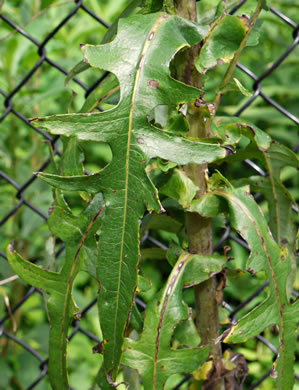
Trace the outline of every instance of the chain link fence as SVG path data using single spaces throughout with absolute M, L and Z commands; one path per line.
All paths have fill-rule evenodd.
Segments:
M 90 8 L 86 7 L 87 1 L 79 0 L 74 0 L 72 8 L 62 20 L 58 21 L 56 26 L 40 41 L 14 22 L 14 15 L 8 15 L 4 12 L 0 14 L 1 22 L 10 27 L 14 34 L 19 34 L 36 46 L 38 57 L 37 61 L 23 78 L 10 90 L 4 90 L 0 88 L 0 93 L 4 99 L 0 114 L 0 122 L 13 116 L 21 120 L 29 132 L 37 132 L 40 141 L 45 140 L 51 143 L 54 153 L 59 154 L 57 142 L 59 137 L 53 137 L 32 125 L 29 120 L 20 109 L 16 109 L 14 102 L 17 97 L 22 94 L 22 89 L 31 79 L 36 72 L 47 64 L 52 69 L 67 76 L 70 69 L 66 69 L 47 55 L 47 47 L 51 41 L 55 40 L 55 35 L 75 18 L 80 22 L 80 14 L 84 13 L 88 15 L 101 26 L 107 29 L 110 25 Z M 277 58 L 273 58 L 272 64 L 261 74 L 256 74 L 241 63 L 237 65 L 238 69 L 249 77 L 252 82 L 253 95 L 235 112 L 235 116 L 241 115 L 253 105 L 256 99 L 260 98 L 268 105 L 275 109 L 279 114 L 295 125 L 299 125 L 299 120 L 296 116 L 270 97 L 264 92 L 263 83 L 288 57 L 296 47 L 299 41 L 299 26 L 292 19 L 270 5 L 269 12 L 284 24 L 286 29 L 289 33 L 289 39 L 286 43 L 287 49 Z M 41 290 L 28 286 L 23 297 L 17 303 L 12 306 L 7 305 L 6 313 L 1 315 L 0 322 L 0 336 L 7 339 L 23 348 L 36 359 L 36 364 L 39 368 L 39 374 L 26 389 L 38 388 L 38 384 L 47 376 L 47 360 L 43 357 L 31 346 L 22 340 L 22 337 L 10 330 L 9 326 L 12 316 L 29 300 L 36 294 L 42 295 Z M 27 197 L 27 191 L 36 180 L 36 176 L 24 177 L 22 181 L 17 182 L 4 171 L 0 171 L 0 186 L 5 184 L 14 188 L 15 204 L 1 216 L 0 228 L 2 228 L 19 212 L 27 208 L 33 216 L 33 214 L 46 221 L 48 216 Z M 96 343 L 100 342 L 98 337 L 80 325 L 84 317 L 88 315 L 89 310 L 97 303 L 95 298 L 82 311 L 81 320 L 74 320 L 69 338 L 70 343 L 76 334 L 80 333 Z M 223 301 L 223 307 L 228 311 L 231 322 L 236 321 L 236 314 L 250 304 L 268 285 L 267 280 L 251 295 L 234 307 Z M 225 229 L 221 238 L 213 250 L 217 250 L 230 240 L 234 241 L 239 245 L 248 250 L 247 244 L 240 238 L 231 233 L 228 220 Z M 84 92 L 86 98 L 101 82 L 106 77 L 106 72 L 101 77 L 90 85 L 86 85 L 78 78 L 72 79 Z M 148 243 L 153 246 L 167 249 L 166 245 L 155 238 L 147 231 L 142 240 L 141 245 Z M 261 376 L 257 382 L 248 384 L 246 388 L 251 390 L 259 387 L 272 372 L 272 368 L 270 364 L 268 371 Z M 273 353 L 273 361 L 277 355 L 277 348 L 260 334 L 257 339 L 262 343 Z M 259 175 L 266 176 L 265 172 L 253 161 L 247 160 L 244 162 Z M 50 163 L 50 159 L 46 159 L 37 171 L 44 171 Z M 15 280 L 18 276 L 14 275 L 0 282 L 0 286 Z M 235 13 L 247 0 L 243 0 L 231 10 L 231 14 Z M 187 375 L 174 389 L 178 389 L 191 378 Z M 143 310 L 146 304 L 136 297 L 136 302 Z M 64 249 L 63 245 L 55 254 L 58 259 Z M 0 250 L 0 255 L 3 259 L 7 260 L 4 252 Z M 298 151 L 299 143 L 293 146 L 293 151 Z M 293 291 L 294 298 L 298 298 L 298 293 Z M 295 206 L 293 212 L 297 212 Z M 299 379 L 298 375 L 294 376 Z

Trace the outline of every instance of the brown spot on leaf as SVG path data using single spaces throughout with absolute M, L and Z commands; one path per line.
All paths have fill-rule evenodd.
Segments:
M 217 65 L 222 65 L 224 62 L 222 59 L 217 59 Z
M 80 44 L 80 48 L 82 49 L 86 44 L 82 44 L 84 43 Z
M 95 280 L 97 281 L 98 288 L 97 289 L 97 294 L 99 294 L 101 289 L 101 284 L 99 280 Z
M 140 137 L 138 139 L 137 137 L 137 142 L 140 144 L 144 144 L 144 139 Z
M 158 89 L 159 85 L 159 83 L 155 80 L 148 80 L 148 85 L 155 89 Z
M 244 23 L 248 28 L 249 25 L 249 17 L 247 15 L 243 14 L 243 15 L 239 17 Z
M 282 246 L 283 245 L 287 245 L 288 243 L 288 239 L 287 238 L 283 238 L 281 241 Z
M 102 340 L 101 342 L 94 346 L 92 349 L 93 354 L 97 354 L 95 353 L 102 354 L 104 352 L 104 348 L 103 346 L 104 344 Z

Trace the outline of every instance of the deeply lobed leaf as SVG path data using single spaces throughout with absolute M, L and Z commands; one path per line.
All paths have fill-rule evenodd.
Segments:
M 102 195 L 99 193 L 81 215 L 76 217 L 70 214 L 60 206 L 56 206 L 49 217 L 49 225 L 51 232 L 64 241 L 66 246 L 65 262 L 63 268 L 59 273 L 47 271 L 24 259 L 14 251 L 12 247 L 9 248 L 7 253 L 8 261 L 15 272 L 26 282 L 46 292 L 50 296 L 47 303 L 50 322 L 49 359 L 48 367 L 51 385 L 54 390 L 69 389 L 67 369 L 67 344 L 68 330 L 71 320 L 80 316 L 80 310 L 76 305 L 72 297 L 72 290 L 73 284 L 78 273 L 83 267 L 84 263 L 89 257 L 89 253 L 95 250 L 96 245 L 94 236 L 99 227 L 100 219 L 99 217 L 104 207 Z
M 196 98 L 201 94 L 198 89 L 190 87 L 171 78 L 169 74 L 169 64 L 177 51 L 201 41 L 207 30 L 176 16 L 161 13 L 143 16 L 135 16 L 120 20 L 118 33 L 113 41 L 105 45 L 95 46 L 83 46 L 84 60 L 92 66 L 110 71 L 116 76 L 120 84 L 120 100 L 117 107 L 103 113 L 60 115 L 38 119 L 38 126 L 45 128 L 52 133 L 73 136 L 83 140 L 103 141 L 109 143 L 113 154 L 112 162 L 97 174 L 88 176 L 63 176 L 40 174 L 41 178 L 60 189 L 86 191 L 93 193 L 102 192 L 105 200 L 105 212 L 100 233 L 100 247 L 96 274 L 101 286 L 99 302 L 99 312 L 104 339 L 104 357 L 106 373 L 115 379 L 120 360 L 124 335 L 137 282 L 139 220 L 146 209 L 160 212 L 161 208 L 156 190 L 146 174 L 145 169 L 147 162 L 155 156 L 181 164 L 210 162 L 225 156 L 227 151 L 218 144 L 176 136 L 170 132 L 156 128 L 149 123 L 148 116 L 157 105 L 177 105 Z
M 273 238 L 268 229 L 267 223 L 257 204 L 249 193 L 247 188 L 240 188 L 236 189 L 222 184 L 199 200 L 195 201 L 190 209 L 206 216 L 205 206 L 211 202 L 208 216 L 218 214 L 220 203 L 215 201 L 215 197 L 225 200 L 230 217 L 231 225 L 248 243 L 251 253 L 247 263 L 247 269 L 251 272 L 265 271 L 269 280 L 270 292 L 266 300 L 242 318 L 237 325 L 233 326 L 223 341 L 237 343 L 243 342 L 257 335 L 270 325 L 278 324 L 280 331 L 280 340 L 279 353 L 275 367 L 278 374 L 277 384 L 279 389 L 292 389 L 294 380 L 293 363 L 296 340 L 296 325 L 299 307 L 298 301 L 292 305 L 287 296 L 287 284 L 292 268 L 292 263 L 287 248 L 280 248 Z M 213 178 L 219 183 L 219 175 Z

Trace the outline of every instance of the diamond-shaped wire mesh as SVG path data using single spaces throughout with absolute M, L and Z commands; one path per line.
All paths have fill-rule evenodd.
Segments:
M 55 52 L 56 34 L 61 32 L 66 26 L 71 25 L 67 33 L 72 33 L 71 23 L 80 23 L 80 17 L 88 15 L 100 28 L 105 29 L 110 26 L 102 18 L 99 12 L 100 7 L 95 11 L 87 7 L 88 1 L 76 0 L 60 4 L 62 16 L 47 33 L 43 28 L 40 34 L 31 32 L 14 22 L 16 16 L 0 12 L 1 23 L 12 30 L 3 42 L 8 45 L 15 34 L 22 37 L 23 45 L 33 45 L 37 54 L 35 59 L 29 61 L 30 65 L 24 66 L 28 73 L 21 73 L 11 88 L 4 90 L 0 88 L 0 93 L 2 97 L 2 108 L 0 120 L 3 124 L 4 131 L 10 131 L 11 142 L 13 146 L 15 136 L 14 131 L 18 131 L 14 125 L 10 129 L 10 123 L 16 123 L 22 127 L 21 133 L 27 134 L 35 132 L 38 137 L 31 137 L 41 148 L 42 141 L 46 141 L 52 145 L 54 153 L 59 155 L 57 137 L 53 137 L 32 125 L 29 121 L 26 112 L 34 113 L 34 100 L 24 99 L 24 88 L 31 83 L 34 75 L 39 71 L 41 80 L 47 72 L 55 71 L 57 75 L 61 74 L 66 75 L 70 69 L 63 66 L 66 61 L 53 59 L 50 53 Z M 259 58 L 256 69 L 262 68 L 262 72 L 255 72 L 240 62 L 237 68 L 252 81 L 253 95 L 233 113 L 237 116 L 244 115 L 260 98 L 282 118 L 286 118 L 287 123 L 299 124 L 299 119 L 282 104 L 270 97 L 263 84 L 288 58 L 296 48 L 299 41 L 299 27 L 292 19 L 270 5 L 270 16 L 267 23 L 283 23 L 289 37 L 285 44 L 285 48 L 277 58 L 273 58 L 271 65 L 265 69 L 263 58 Z M 0 228 L 9 226 L 13 238 L 13 225 L 16 221 L 16 217 L 22 211 L 25 219 L 40 218 L 47 221 L 46 207 L 49 203 L 50 198 L 46 199 L 44 203 L 37 202 L 30 191 L 37 177 L 25 170 L 11 178 L 3 169 L 0 173 L 0 186 L 6 193 L 10 193 L 12 198 L 11 207 L 6 206 L 0 210 Z M 25 341 L 26 337 L 19 331 L 15 334 L 11 320 L 20 307 L 25 307 L 32 298 L 37 295 L 42 297 L 41 291 L 29 286 L 22 290 L 16 301 L 10 307 L 7 303 L 6 313 L 0 319 L 0 340 L 9 340 L 25 350 L 36 359 L 36 365 L 39 371 L 26 389 L 37 388 L 39 383 L 47 376 L 47 359 L 41 356 L 29 342 Z M 251 295 L 234 307 L 224 301 L 223 306 L 229 313 L 230 320 L 234 321 L 237 313 L 252 302 L 268 285 L 267 280 Z M 248 250 L 247 244 L 240 238 L 231 233 L 228 220 L 225 229 L 221 238 L 215 246 L 214 251 L 220 248 L 229 240 L 233 240 L 239 245 Z M 68 339 L 71 343 L 76 334 L 80 333 L 96 343 L 100 341 L 96 335 L 80 326 L 80 321 L 76 320 L 72 324 L 73 329 Z M 92 80 L 88 86 L 77 77 L 73 80 L 84 92 L 85 98 L 100 84 L 107 74 L 103 72 L 97 80 Z M 147 231 L 142 239 L 141 246 L 146 242 L 153 246 L 167 249 L 166 245 L 153 237 Z M 262 383 L 272 372 L 271 363 L 266 373 L 262 373 L 259 380 L 255 383 L 247 385 L 249 390 L 259 387 Z M 273 360 L 277 354 L 277 348 L 260 334 L 257 339 L 267 347 L 273 354 Z M 253 161 L 244 161 L 259 175 L 265 176 L 265 172 Z M 81 322 L 97 302 L 94 298 L 82 311 Z M 49 164 L 49 158 L 42 158 L 42 163 L 38 166 L 34 166 L 35 171 L 44 171 Z M 247 1 L 243 0 L 231 11 L 232 15 Z M 190 377 L 186 376 L 174 389 L 179 389 Z M 137 297 L 135 302 L 144 310 L 145 304 Z M 0 284 L 11 282 L 18 277 L 12 276 Z M 297 151 L 299 143 L 292 142 L 293 151 Z M 31 261 L 43 256 L 41 251 L 38 256 L 35 252 Z M 56 253 L 57 259 L 63 251 L 63 246 Z M 6 259 L 5 253 L 0 250 L 0 257 Z M 67 34 L 65 44 L 64 51 L 68 49 Z M 2 341 L 3 353 L 6 344 Z M 293 291 L 294 296 L 298 297 L 297 293 Z M 18 120 L 12 122 L 11 117 Z M 35 226 L 41 226 L 39 221 Z M 19 388 L 25 388 L 22 383 Z M 38 250 L 42 249 L 42 242 Z M 25 108 L 23 104 L 30 105 Z M 2 243 L 0 249 L 4 250 Z

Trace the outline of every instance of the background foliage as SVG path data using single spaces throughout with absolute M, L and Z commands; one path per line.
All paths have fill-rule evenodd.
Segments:
M 83 89 L 72 81 L 68 87 L 64 86 L 65 76 L 45 62 L 13 98 L 14 108 L 28 118 L 66 112 L 79 112 L 85 99 Z M 33 171 L 38 170 L 48 154 L 48 145 L 22 121 L 13 115 L 8 115 L 0 124 L 0 170 L 21 185 L 31 177 Z M 59 247 L 59 242 L 55 243 L 44 220 L 29 208 L 22 206 L 0 229 L 0 251 L 4 252 L 10 241 L 14 240 L 16 249 L 26 258 L 48 267 L 54 262 L 54 253 Z M 47 56 L 69 71 L 82 57 L 79 48 L 80 43 L 98 44 L 105 35 L 106 29 L 80 9 L 47 45 Z M 259 44 L 245 49 L 239 61 L 258 76 L 267 70 L 292 42 L 292 29 L 272 13 L 263 11 L 259 18 Z M 41 41 L 74 6 L 74 1 L 59 1 L 25 0 L 21 1 L 4 1 L 1 11 L 27 32 Z M 5 23 L 0 24 L 0 90 L 10 93 L 32 68 L 39 58 L 36 46 L 14 31 Z M 6 323 L 6 329 L 31 346 L 46 359 L 48 326 L 43 297 L 35 293 Z M 262 82 L 263 93 L 276 101 L 294 115 L 299 116 L 298 98 L 299 92 L 299 51 L 298 46 L 281 65 Z M 28 387 L 40 371 L 35 359 L 18 345 L 1 338 L 0 342 L 3 358 L 0 362 L 0 389 L 20 389 Z M 272 138 L 292 148 L 296 142 L 297 125 L 258 97 L 242 114 L 243 118 L 266 130 Z M 69 345 L 69 363 L 70 381 L 75 388 L 88 389 L 96 375 L 101 357 L 90 353 L 95 342 L 78 332 Z M 151 290 L 139 295 L 146 304 L 161 287 L 170 270 L 170 265 L 161 259 L 161 251 L 151 251 L 148 242 L 144 251 L 141 266 L 143 272 L 152 282 Z M 249 363 L 248 384 L 257 381 L 271 366 L 273 353 L 255 338 L 243 345 L 236 346 L 236 351 L 243 353 Z M 225 299 L 232 307 L 252 294 L 265 279 L 264 275 L 251 276 L 246 274 L 237 279 L 231 279 L 225 291 Z M 84 142 L 81 147 L 85 157 L 84 166 L 87 171 L 96 172 L 112 158 L 107 146 Z M 25 190 L 25 198 L 46 216 L 52 201 L 52 192 L 47 184 L 37 180 Z M 88 0 L 83 4 L 111 24 L 127 5 L 126 1 L 104 1 Z M 29 288 L 23 282 L 17 280 L 0 287 L 1 295 L 0 308 L 2 312 L 16 304 Z M 81 273 L 76 280 L 73 296 L 82 308 L 95 296 L 97 287 L 87 274 Z M 18 202 L 15 189 L 4 180 L 0 180 L 0 221 Z M 233 115 L 249 98 L 238 94 L 226 94 L 221 105 L 220 113 Z M 299 179 L 294 168 L 286 167 L 282 170 L 283 181 L 296 201 L 299 197 Z M 299 5 L 292 1 L 272 1 L 271 5 L 298 23 L 299 19 Z M 97 312 L 94 306 L 81 321 L 80 326 L 100 338 L 97 322 Z M 237 179 L 246 169 L 248 177 L 254 173 L 251 168 L 241 163 L 225 167 L 225 177 Z M 157 229 L 151 232 L 153 238 L 168 246 L 177 242 L 176 229 L 171 233 Z M 205 96 L 208 101 L 213 97 L 214 86 L 218 84 L 225 69 L 225 65 L 209 72 L 209 93 Z M 243 263 L 247 257 L 247 251 L 232 240 L 227 243 L 232 247 L 231 256 Z M 100 76 L 102 72 L 91 69 L 79 75 L 80 80 L 90 87 Z M 234 74 L 248 90 L 252 92 L 252 79 L 237 69 Z M 215 245 L 225 224 L 223 217 L 219 217 L 215 219 Z M 238 313 L 239 317 L 266 297 L 264 291 Z M 74 210 L 80 211 L 82 207 L 80 198 L 69 193 L 68 200 Z M 4 280 L 13 274 L 6 262 L 1 259 L 0 276 Z M 266 329 L 264 336 L 278 348 L 275 329 Z M 265 390 L 273 388 L 273 381 L 269 378 L 258 387 Z M 191 290 L 184 291 L 186 302 L 192 306 L 193 298 Z M 251 2 L 246 2 L 238 13 L 250 13 Z M 260 197 L 260 204 L 265 214 L 269 214 L 266 202 Z M 50 388 L 45 379 L 36 388 L 40 390 Z M 200 6 L 200 12 L 205 12 L 209 18 L 209 9 Z M 170 388 L 182 378 L 174 378 Z M 0 105 L 6 98 L 0 94 Z M 211 9 L 216 5 L 215 1 L 210 3 Z M 294 286 L 299 287 L 298 278 Z M 111 106 L 103 104 L 104 109 Z M 223 311 L 224 321 L 227 314 Z M 168 198 L 165 202 L 172 203 Z

